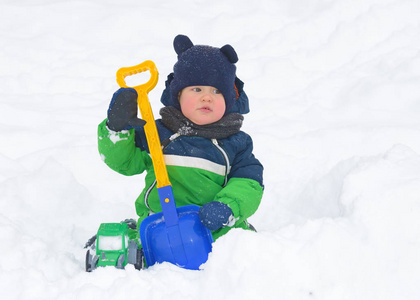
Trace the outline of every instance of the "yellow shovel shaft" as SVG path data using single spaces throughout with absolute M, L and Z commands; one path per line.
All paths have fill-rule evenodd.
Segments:
M 152 61 L 148 60 L 136 66 L 120 68 L 117 72 L 117 82 L 120 87 L 127 87 L 125 80 L 126 77 L 146 71 L 151 72 L 151 78 L 147 83 L 132 87 L 138 92 L 138 105 L 141 113 L 142 119 L 147 122 L 144 128 L 149 148 L 150 154 L 152 158 L 158 188 L 171 185 L 169 180 L 167 171 L 163 156 L 162 149 L 155 121 L 150 103 L 148 97 L 148 93 L 156 86 L 158 79 L 158 72 L 156 66 Z

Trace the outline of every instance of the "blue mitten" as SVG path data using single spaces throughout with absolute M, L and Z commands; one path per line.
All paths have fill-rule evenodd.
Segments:
M 128 130 L 129 129 L 139 127 L 143 127 L 146 123 L 145 121 L 137 117 L 138 108 L 137 103 L 137 98 L 138 96 L 136 90 L 129 88 L 121 88 L 116 92 L 115 92 L 111 101 L 108 111 L 108 119 L 107 124 L 108 128 L 114 131 Z
M 234 218 L 233 213 L 230 207 L 222 202 L 216 201 L 211 202 L 203 205 L 199 210 L 199 217 L 204 226 L 205 226 L 212 231 L 214 231 L 226 226 L 232 226 L 234 223 Z

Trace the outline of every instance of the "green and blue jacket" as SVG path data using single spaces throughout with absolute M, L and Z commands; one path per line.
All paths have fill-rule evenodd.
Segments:
M 184 136 L 173 132 L 163 125 L 160 119 L 156 123 L 163 150 L 164 157 L 177 206 L 181 206 L 193 204 L 199 206 L 212 201 L 219 201 L 225 203 L 232 209 L 236 222 L 233 228 L 248 228 L 247 218 L 255 213 L 261 201 L 263 193 L 263 167 L 253 154 L 253 145 L 251 137 L 242 130 L 228 137 L 219 140 L 193 136 Z M 133 129 L 117 132 L 108 130 L 105 119 L 98 127 L 98 147 L 102 158 L 109 167 L 121 174 L 129 176 L 146 172 L 144 189 L 135 202 L 136 211 L 139 217 L 138 224 L 149 215 L 161 211 L 161 207 L 156 185 L 156 180 L 144 130 L 140 129 Z M 215 240 L 233 227 L 225 227 L 211 233 Z

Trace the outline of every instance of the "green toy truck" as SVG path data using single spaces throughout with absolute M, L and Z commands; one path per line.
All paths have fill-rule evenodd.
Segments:
M 99 228 L 96 236 L 92 237 L 90 241 L 90 248 L 86 254 L 86 271 L 90 272 L 98 267 L 113 266 L 119 269 L 124 269 L 127 264 L 133 264 L 135 268 L 139 270 L 143 268 L 143 255 L 142 250 L 134 240 L 129 240 L 127 223 L 121 222 L 123 223 L 102 223 Z

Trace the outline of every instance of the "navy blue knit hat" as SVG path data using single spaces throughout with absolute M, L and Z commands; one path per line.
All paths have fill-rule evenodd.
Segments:
M 243 84 L 236 76 L 236 66 L 234 65 L 238 60 L 237 54 L 231 45 L 226 45 L 219 49 L 214 47 L 202 45 L 194 45 L 188 37 L 184 35 L 177 35 L 174 40 L 174 49 L 178 56 L 178 60 L 174 66 L 174 72 L 169 75 L 166 84 L 166 88 L 162 95 L 161 102 L 167 106 L 173 106 L 180 109 L 179 100 L 179 92 L 186 87 L 198 85 L 212 86 L 220 90 L 225 99 L 226 109 L 225 114 L 233 112 L 238 112 L 244 114 L 249 112 L 248 103 L 248 99 L 242 89 Z M 241 103 L 236 103 L 238 99 L 241 99 Z

